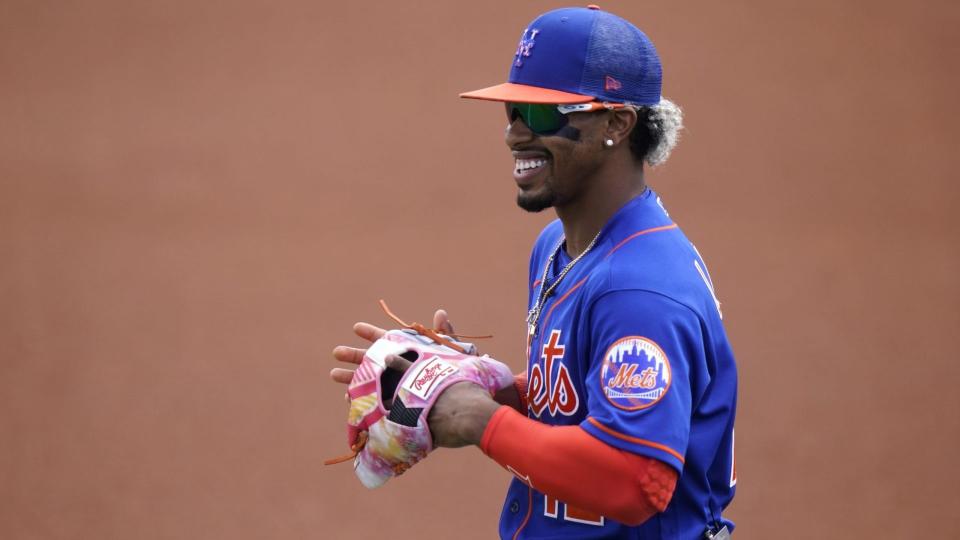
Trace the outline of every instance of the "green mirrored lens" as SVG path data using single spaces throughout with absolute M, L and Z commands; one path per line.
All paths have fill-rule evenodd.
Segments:
M 508 119 L 512 120 L 518 113 L 526 125 L 535 133 L 539 135 L 546 135 L 556 132 L 566 124 L 566 117 L 558 110 L 556 105 L 548 104 L 508 103 L 506 105 Z

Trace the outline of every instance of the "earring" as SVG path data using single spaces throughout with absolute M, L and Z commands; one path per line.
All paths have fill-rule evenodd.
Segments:
M 606 139 L 605 141 L 605 145 L 608 147 L 612 147 L 614 145 L 614 141 L 611 139 Z

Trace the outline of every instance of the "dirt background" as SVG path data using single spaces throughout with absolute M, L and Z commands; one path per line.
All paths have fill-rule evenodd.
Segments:
M 375 302 L 385 296 L 399 314 L 426 322 L 436 306 L 447 307 L 459 329 L 496 334 L 485 350 L 521 368 L 527 249 L 551 213 L 529 216 L 516 208 L 500 108 L 456 99 L 457 92 L 503 81 L 523 25 L 556 2 L 524 2 L 22 1 L 0 0 L 0 538 L 9 539 L 493 538 L 508 475 L 475 449 L 442 450 L 404 478 L 372 493 L 360 488 L 349 467 L 323 468 L 322 459 L 344 452 L 342 390 L 327 380 L 333 345 L 353 342 L 349 326 L 356 320 L 386 323 Z M 670 162 L 649 178 L 711 266 L 741 370 L 738 446 L 739 494 L 727 514 L 739 523 L 736 538 L 946 538 L 955 533 L 960 481 L 960 370 L 954 342 L 960 326 L 957 157 L 960 4 L 951 1 L 663 2 L 603 3 L 645 29 L 657 44 L 665 66 L 665 94 L 685 107 L 688 130 Z M 409 253 L 431 251 L 428 261 Z

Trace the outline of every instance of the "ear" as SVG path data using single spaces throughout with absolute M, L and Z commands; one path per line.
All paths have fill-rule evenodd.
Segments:
M 633 129 L 637 122 L 637 111 L 630 106 L 610 111 L 609 119 L 605 136 L 606 139 L 612 139 L 616 145 L 623 141 L 628 139 Z

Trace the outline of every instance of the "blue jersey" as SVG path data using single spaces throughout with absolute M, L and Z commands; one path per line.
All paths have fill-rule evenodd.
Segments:
M 649 189 L 619 210 L 603 228 L 594 247 L 574 266 L 544 304 L 535 334 L 528 336 L 528 416 L 549 425 L 576 425 L 613 447 L 665 462 L 679 471 L 677 487 L 667 509 L 633 528 L 554 499 L 514 478 L 509 488 L 500 521 L 501 538 L 546 538 L 699 539 L 709 529 L 734 526 L 720 514 L 733 498 L 736 480 L 733 450 L 737 379 L 734 357 L 721 322 L 720 308 L 706 266 L 691 243 L 669 217 L 656 194 Z M 530 269 L 530 308 L 538 300 L 544 268 L 552 254 L 557 253 L 547 273 L 548 285 L 571 260 L 559 245 L 563 238 L 562 224 L 556 220 L 544 229 L 533 248 Z

